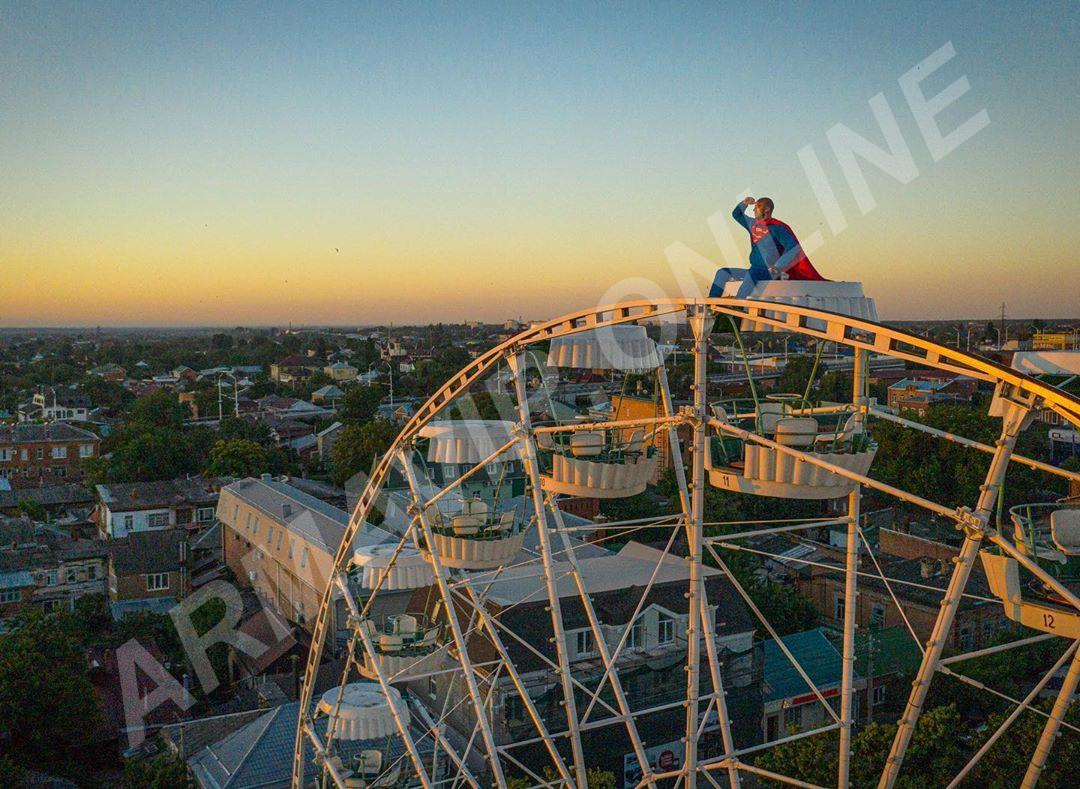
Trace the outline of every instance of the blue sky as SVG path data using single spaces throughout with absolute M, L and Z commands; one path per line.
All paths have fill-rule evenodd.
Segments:
M 0 304 L 1 323 L 339 322 L 545 315 L 594 303 L 624 277 L 645 277 L 670 293 L 678 284 L 664 251 L 678 241 L 719 264 L 722 254 L 708 222 L 746 189 L 775 198 L 778 215 L 804 236 L 821 229 L 825 244 L 811 257 L 827 277 L 863 280 L 886 317 L 981 317 L 1005 300 L 1014 315 L 1077 316 L 1079 274 L 1078 118 L 1080 11 L 1065 2 L 1023 8 L 977 3 L 863 4 L 428 4 L 85 4 L 0 2 L 0 222 L 0 255 L 12 277 Z M 862 215 L 825 137 L 838 122 L 883 145 L 867 100 L 884 93 L 919 173 L 906 185 L 863 165 L 878 207 Z M 922 85 L 929 96 L 965 75 L 971 89 L 937 117 L 946 132 L 985 108 L 991 124 L 939 162 L 931 158 L 896 80 L 950 41 L 957 55 Z M 796 155 L 809 144 L 817 151 L 847 219 L 847 229 L 831 234 Z M 159 284 L 162 298 L 151 308 L 133 280 Z

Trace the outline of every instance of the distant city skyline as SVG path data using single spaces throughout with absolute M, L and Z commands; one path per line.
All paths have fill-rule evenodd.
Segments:
M 1011 317 L 1080 318 L 1080 222 L 1080 156 L 1064 147 L 1080 133 L 1076 91 L 1080 13 L 1073 3 L 1045 3 L 1022 14 L 989 14 L 969 3 L 908 4 L 888 15 L 860 4 L 815 4 L 761 25 L 757 7 L 617 5 L 567 9 L 546 6 L 404 7 L 328 3 L 315 12 L 282 3 L 269 12 L 251 7 L 0 3 L 0 245 L 2 326 L 119 326 L 354 325 L 544 317 L 640 294 L 626 289 L 646 283 L 656 295 L 702 286 L 704 265 L 740 265 L 749 247 L 728 216 L 738 196 L 767 194 L 804 241 L 821 234 L 811 259 L 826 278 L 862 281 L 884 320 L 993 319 L 1004 301 Z M 899 81 L 913 72 L 928 103 L 943 95 L 934 119 L 943 136 L 985 117 L 953 151 L 937 150 Z M 699 272 L 670 262 L 675 244 L 699 256 Z M 842 150 L 853 150 L 867 184 L 862 194 Z M 808 149 L 821 165 L 820 176 L 808 176 Z M 946 46 L 956 54 L 925 65 Z

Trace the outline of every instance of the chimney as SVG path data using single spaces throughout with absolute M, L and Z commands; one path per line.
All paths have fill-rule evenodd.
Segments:
M 270 481 L 272 476 L 268 473 L 262 473 L 259 478 L 263 481 Z

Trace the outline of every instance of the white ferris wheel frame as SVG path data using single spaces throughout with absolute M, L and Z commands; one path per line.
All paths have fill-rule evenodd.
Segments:
M 356 646 L 371 654 L 374 646 L 360 623 L 389 568 L 361 607 L 348 585 L 346 571 L 353 541 L 370 514 L 389 471 L 397 464 L 404 473 L 412 497 L 411 524 L 402 534 L 389 564 L 418 535 L 432 545 L 429 508 L 506 451 L 519 444 L 532 496 L 557 658 L 552 662 L 493 616 L 470 584 L 456 583 L 434 550 L 424 552 L 434 571 L 460 669 L 477 722 L 462 754 L 420 703 L 412 707 L 424 722 L 436 751 L 441 748 L 459 771 L 452 784 L 485 785 L 466 765 L 478 733 L 493 784 L 506 786 L 504 762 L 524 771 L 540 785 L 587 786 L 582 730 L 623 724 L 643 772 L 640 787 L 668 778 L 694 789 L 699 775 L 717 787 L 712 771 L 725 770 L 733 788 L 741 786 L 740 773 L 758 774 L 794 786 L 815 786 L 764 770 L 740 758 L 787 741 L 838 729 L 837 787 L 849 787 L 857 578 L 863 576 L 882 580 L 914 637 L 914 633 L 874 555 L 861 537 L 859 509 L 861 485 L 873 488 L 953 520 L 965 537 L 930 638 L 918 646 L 924 655 L 878 787 L 893 787 L 935 673 L 940 672 L 974 683 L 950 667 L 960 660 L 1053 637 L 1051 633 L 944 659 L 942 653 L 972 568 L 984 542 L 996 545 L 1080 611 L 1080 599 L 994 529 L 990 518 L 1010 460 L 1077 481 L 1080 475 L 1014 453 L 1016 441 L 1038 407 L 1054 411 L 1075 427 L 1080 426 L 1080 400 L 1038 380 L 998 364 L 871 321 L 790 304 L 731 298 L 632 300 L 569 314 L 526 330 L 478 357 L 434 393 L 407 423 L 388 452 L 379 460 L 351 515 L 322 598 L 305 667 L 293 761 L 292 787 L 304 786 L 306 742 L 330 781 L 343 788 L 346 782 L 328 752 L 342 693 L 331 713 L 325 740 L 317 732 L 310 716 L 314 684 L 325 643 L 334 596 L 341 595 L 349 610 L 350 640 L 342 689 L 356 664 Z M 660 563 L 664 562 L 682 525 L 689 555 L 686 701 L 631 711 L 613 665 L 627 640 L 629 624 L 613 652 L 607 646 L 553 496 L 542 491 L 535 438 L 539 433 L 646 425 L 668 433 L 672 458 L 683 457 L 677 426 L 692 427 L 690 480 L 681 462 L 673 462 L 682 512 L 642 524 L 648 526 L 676 521 Z M 885 418 L 992 455 L 985 482 L 974 507 L 949 508 L 710 416 L 707 409 L 707 337 L 712 319 L 719 316 L 848 346 L 855 349 L 851 404 L 844 407 L 860 419 Z M 523 357 L 531 345 L 580 332 L 628 323 L 688 319 L 694 338 L 693 405 L 674 411 L 663 359 L 658 368 L 662 413 L 654 418 L 557 427 L 533 427 L 529 412 Z M 739 549 L 738 538 L 835 524 L 847 526 L 845 564 L 824 566 L 845 573 L 845 597 L 840 714 L 836 714 L 728 568 L 716 548 Z M 832 717 L 830 725 L 741 750 L 735 749 L 701 569 L 706 549 Z M 844 518 L 781 524 L 713 538 L 703 536 L 704 455 L 709 428 L 791 456 L 856 482 Z M 406 455 L 422 428 L 503 361 L 513 372 L 518 424 L 510 441 L 426 501 Z M 994 383 L 1002 417 L 1002 434 L 992 446 L 900 418 L 874 407 L 867 396 L 868 355 L 872 352 Z M 1022 785 L 1034 786 L 1060 728 L 1076 729 L 1062 720 L 1080 677 L 1080 642 L 1075 642 L 1025 700 L 1006 698 L 1015 705 L 1011 715 L 952 781 L 954 787 L 1025 709 L 1048 719 Z M 467 635 L 481 628 L 500 655 L 494 673 L 506 672 L 521 698 L 537 737 L 497 746 L 467 645 Z M 571 674 L 554 565 L 555 559 L 568 563 L 605 670 L 595 691 L 579 683 Z M 567 720 L 566 730 L 552 733 L 534 705 L 506 649 L 503 634 L 539 657 L 559 678 Z M 652 773 L 635 716 L 686 706 L 685 751 L 679 770 Z M 698 742 L 703 726 L 700 703 L 719 718 L 724 754 L 699 760 Z M 392 703 L 391 711 L 418 780 L 426 789 L 434 785 L 409 727 Z M 543 743 L 557 778 L 537 776 L 511 754 L 513 747 Z M 1051 675 L 1071 657 L 1070 669 L 1050 715 L 1030 706 Z M 702 641 L 714 692 L 700 695 Z M 859 556 L 864 547 L 878 572 L 859 571 Z M 577 713 L 575 687 L 590 701 L 583 718 Z M 570 741 L 571 763 L 567 763 L 555 743 L 564 737 Z M 374 661 L 374 670 L 385 694 L 391 681 Z M 614 695 L 615 708 L 599 697 L 607 682 Z M 657 575 L 654 571 L 633 615 L 637 616 Z M 599 705 L 611 716 L 594 722 L 588 716 Z M 630 529 L 640 521 L 608 525 Z M 463 629 L 458 612 L 470 611 Z

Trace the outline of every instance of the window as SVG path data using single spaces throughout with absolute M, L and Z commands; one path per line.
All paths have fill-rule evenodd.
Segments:
M 22 598 L 22 591 L 19 589 L 5 589 L 0 591 L 0 604 L 7 603 L 13 603 L 20 602 Z
M 305 546 L 303 549 L 301 558 L 300 567 L 304 568 L 306 565 L 309 553 L 309 549 Z
M 293 557 L 295 545 L 295 538 L 290 538 L 290 541 L 288 549 L 288 558 L 291 560 Z
M 429 675 L 428 680 L 428 695 L 434 700 L 437 696 L 437 688 L 436 677 L 433 675 Z
M 40 460 L 44 459 L 44 448 L 39 446 L 36 450 L 36 460 Z
M 16 450 L 13 448 L 4 448 L 0 450 L 0 462 L 7 462 L 11 461 L 15 458 Z
M 579 657 L 589 655 L 593 653 L 595 646 L 593 636 L 591 630 L 580 630 L 575 633 L 576 639 L 576 652 Z
M 67 459 L 67 446 L 53 446 L 51 449 L 51 457 L 54 459 Z
M 58 582 L 58 577 L 57 570 L 51 569 L 42 574 L 42 583 L 47 586 L 55 586 Z
M 123 525 L 126 530 L 132 529 L 134 522 L 134 515 L 124 515 L 123 518 Z
M 169 525 L 169 513 L 152 513 L 147 516 L 148 528 L 163 528 Z
M 267 536 L 267 543 L 271 545 L 273 544 L 274 534 L 274 525 L 268 525 Z
M 94 565 L 89 565 L 87 568 L 87 580 L 96 580 L 97 576 L 97 567 Z
M 643 619 L 639 617 L 632 625 L 626 641 L 626 649 L 637 649 L 644 648 L 645 644 L 645 624 Z
M 278 535 L 277 545 L 276 546 L 277 550 L 281 550 L 283 540 L 284 532 L 285 531 L 283 528 L 279 530 Z
M 837 620 L 843 620 L 845 617 L 845 613 L 846 609 L 845 600 L 841 595 L 834 598 L 834 618 Z
M 53 475 L 59 477 L 66 477 L 66 473 L 67 471 L 66 467 L 58 466 L 51 469 Z
M 995 621 L 989 618 L 982 619 L 981 630 L 983 646 L 986 646 L 993 637 L 996 632 L 997 628 Z
M 871 614 L 869 624 L 870 628 L 875 629 L 880 629 L 884 627 L 886 610 L 884 603 L 873 603 L 871 610 Z
M 77 571 L 73 568 L 68 568 L 65 573 L 65 583 L 75 583 L 77 580 Z
M 658 642 L 660 645 L 671 644 L 674 640 L 674 620 L 671 616 L 664 614 L 660 614 L 658 621 Z
M 234 510 L 232 519 L 234 524 L 238 523 L 238 517 L 239 505 L 234 503 Z
M 252 534 L 257 536 L 259 525 L 259 519 L 260 518 L 256 517 L 253 523 Z
M 160 591 L 169 589 L 169 582 L 168 573 L 151 573 L 146 576 L 147 591 Z
M 81 444 L 79 447 L 79 458 L 88 458 L 93 457 L 94 453 L 94 446 L 91 444 Z
M 800 706 L 789 706 L 784 709 L 784 726 L 789 729 L 793 728 L 797 730 L 802 728 L 802 711 Z
M 213 520 L 215 511 L 213 507 L 204 507 L 197 510 L 197 520 L 200 522 L 208 522 Z
M 252 514 L 249 510 L 246 515 L 245 525 L 245 529 L 250 530 L 252 518 Z
M 872 704 L 875 706 L 885 703 L 886 697 L 886 686 L 882 685 L 877 685 L 873 687 Z
M 21 450 L 21 460 L 23 461 L 27 461 L 28 459 L 28 450 L 25 448 Z

